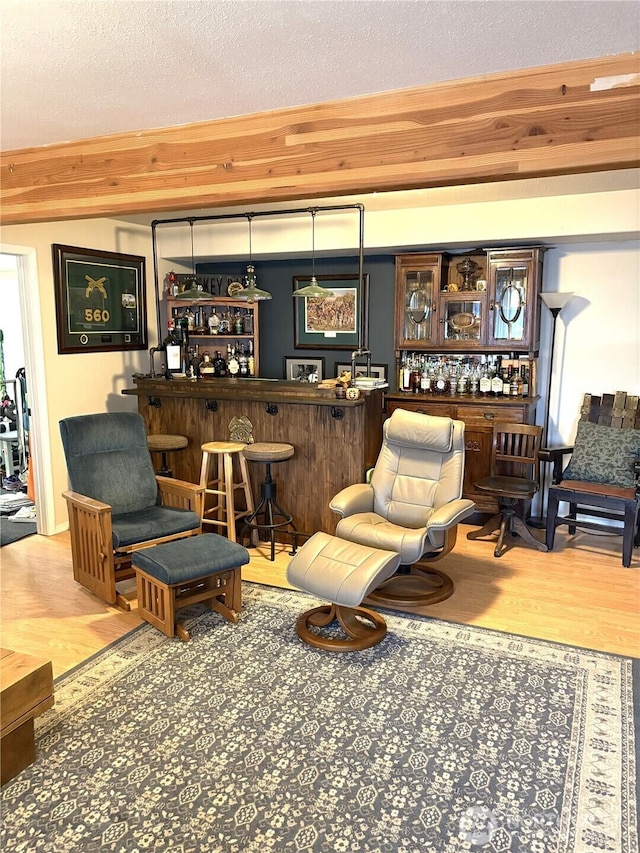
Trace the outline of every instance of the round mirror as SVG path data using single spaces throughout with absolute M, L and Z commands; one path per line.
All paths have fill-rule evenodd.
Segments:
M 523 300 L 520 288 L 511 282 L 504 289 L 500 298 L 499 305 L 499 310 L 501 318 L 506 324 L 511 325 L 518 319 L 523 307 Z
M 430 310 L 425 291 L 421 289 L 416 289 L 411 292 L 408 307 L 408 311 L 410 319 L 416 325 L 423 322 L 428 317 Z

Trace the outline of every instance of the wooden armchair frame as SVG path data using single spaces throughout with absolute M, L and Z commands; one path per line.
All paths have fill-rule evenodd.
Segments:
M 74 578 L 78 583 L 110 604 L 116 604 L 126 610 L 130 610 L 129 600 L 117 590 L 116 583 L 135 577 L 130 556 L 134 551 L 173 540 L 202 533 L 202 526 L 185 532 L 136 543 L 116 551 L 113 547 L 111 506 L 73 491 L 65 491 L 63 496 L 67 502 Z M 161 476 L 156 476 L 162 505 L 175 508 L 190 510 L 202 517 L 204 486 Z

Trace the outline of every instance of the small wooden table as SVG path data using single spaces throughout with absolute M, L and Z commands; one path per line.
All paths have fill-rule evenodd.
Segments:
M 6 783 L 35 760 L 34 718 L 55 705 L 52 666 L 51 662 L 7 649 L 0 649 L 0 785 Z

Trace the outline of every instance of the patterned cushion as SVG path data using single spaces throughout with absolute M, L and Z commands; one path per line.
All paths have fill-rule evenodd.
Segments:
M 587 481 L 597 483 L 631 487 L 635 485 L 634 463 L 640 456 L 640 430 L 614 428 L 582 421 L 578 425 L 574 448 L 569 465 L 563 473 L 563 479 Z

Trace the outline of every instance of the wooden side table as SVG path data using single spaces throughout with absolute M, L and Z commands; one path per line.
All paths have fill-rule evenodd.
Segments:
M 4 784 L 32 763 L 35 759 L 34 718 L 55 705 L 52 666 L 51 662 L 7 649 L 0 649 L 0 784 Z

